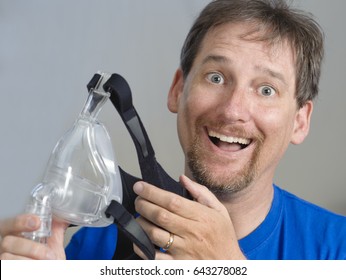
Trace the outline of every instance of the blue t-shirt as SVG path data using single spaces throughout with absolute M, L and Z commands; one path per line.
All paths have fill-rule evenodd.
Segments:
M 274 260 L 302 260 L 307 259 L 311 260 L 324 259 L 346 259 L 346 217 L 338 215 L 303 200 L 283 190 L 274 185 L 274 197 L 271 208 L 265 220 L 250 234 L 239 241 L 240 247 L 248 259 L 259 260 L 263 260 L 267 259 Z M 66 248 L 66 253 L 67 259 L 112 259 L 116 248 L 117 232 L 115 225 L 102 228 L 82 228 L 72 237 L 71 241 Z

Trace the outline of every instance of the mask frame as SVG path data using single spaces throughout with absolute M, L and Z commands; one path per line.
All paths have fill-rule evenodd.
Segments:
M 26 211 L 38 215 L 41 220 L 41 226 L 39 230 L 32 232 L 24 232 L 22 236 L 38 242 L 46 243 L 51 233 L 51 227 L 52 215 L 71 224 L 92 227 L 102 227 L 114 223 L 118 228 L 117 250 L 112 258 L 116 259 L 131 259 L 134 255 L 132 243 L 136 244 L 149 259 L 155 259 L 155 248 L 146 233 L 135 219 L 137 215 L 134 204 L 137 195 L 133 192 L 133 186 L 136 181 L 143 180 L 160 188 L 190 199 L 190 197 L 186 190 L 178 182 L 171 178 L 157 161 L 154 150 L 143 124 L 133 104 L 131 90 L 126 80 L 118 74 L 112 74 L 97 72 L 87 85 L 89 97 L 80 115 L 72 128 L 59 140 L 52 153 L 42 182 L 33 189 Z M 142 178 L 138 178 L 124 171 L 116 162 L 107 131 L 103 125 L 97 121 L 97 116 L 102 106 L 109 98 L 118 112 L 132 138 L 136 150 Z

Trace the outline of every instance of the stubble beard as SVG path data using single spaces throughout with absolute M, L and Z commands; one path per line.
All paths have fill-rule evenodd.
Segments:
M 204 156 L 202 147 L 199 138 L 196 136 L 192 144 L 190 149 L 187 153 L 187 162 L 190 170 L 196 182 L 207 187 L 219 200 L 225 200 L 246 189 L 253 182 L 257 175 L 259 158 L 262 143 L 261 136 L 257 140 L 257 145 L 250 159 L 242 169 L 235 174 L 230 174 L 227 169 L 221 174 L 215 174 L 212 168 L 209 168 L 208 161 L 218 160 L 208 156 Z M 224 161 L 225 166 L 228 164 Z

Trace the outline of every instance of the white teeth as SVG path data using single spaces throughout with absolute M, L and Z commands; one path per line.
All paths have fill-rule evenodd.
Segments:
M 210 137 L 214 137 L 219 139 L 224 142 L 231 143 L 237 143 L 245 145 L 248 145 L 250 143 L 250 139 L 235 137 L 230 136 L 230 137 L 217 133 L 214 131 L 209 131 L 208 133 Z

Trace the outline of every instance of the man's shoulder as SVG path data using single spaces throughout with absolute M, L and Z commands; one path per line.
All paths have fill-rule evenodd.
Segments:
M 285 233 L 284 235 L 291 247 L 296 243 L 295 250 L 302 251 L 298 258 L 307 259 L 346 259 L 346 217 L 328 210 L 277 187 L 282 202 L 281 215 L 281 220 L 278 230 Z
M 346 257 L 346 217 L 342 215 L 335 213 L 301 198 L 281 189 L 282 194 L 283 210 L 282 223 L 290 229 L 289 231 L 295 235 L 295 239 L 300 241 L 306 244 L 310 244 L 314 247 L 326 248 L 330 249 L 341 250 L 344 258 Z
M 311 218 L 317 217 L 318 218 L 316 222 L 321 223 L 322 219 L 329 222 L 333 222 L 342 223 L 346 228 L 346 216 L 336 213 L 315 204 L 297 196 L 285 190 L 281 189 L 277 187 L 281 194 L 286 215 L 290 215 L 291 214 L 297 217 L 302 217 L 306 222 L 306 219 Z
M 272 206 L 266 218 L 259 227 L 246 237 L 240 240 L 241 248 L 248 258 L 253 259 L 260 259 L 311 260 L 331 260 L 346 259 L 346 217 L 334 213 L 307 201 L 274 185 L 274 197 Z

